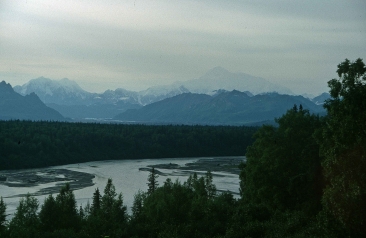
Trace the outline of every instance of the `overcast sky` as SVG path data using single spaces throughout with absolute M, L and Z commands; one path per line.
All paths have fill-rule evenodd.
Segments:
M 366 0 L 312 0 L 302 1 L 286 0 L 280 1 L 256 0 L 251 1 L 241 0 L 164 1 L 84 0 L 0 0 L 0 81 L 5 80 L 14 86 L 23 84 L 34 78 L 41 76 L 53 79 L 68 78 L 77 82 L 86 90 L 94 92 L 101 92 L 107 89 L 124 88 L 132 90 L 142 90 L 154 85 L 169 84 L 175 81 L 196 79 L 215 66 L 221 66 L 233 72 L 242 72 L 263 78 L 286 86 L 296 93 L 310 93 L 317 94 L 328 90 L 326 82 L 335 76 L 336 66 L 346 58 L 353 60 L 363 57 L 366 62 Z

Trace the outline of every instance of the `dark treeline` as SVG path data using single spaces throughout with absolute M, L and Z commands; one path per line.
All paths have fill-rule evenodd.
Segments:
M 300 105 L 294 107 L 276 121 L 279 126 L 263 126 L 254 134 L 255 142 L 247 148 L 247 163 L 241 164 L 240 185 L 241 198 L 235 200 L 230 193 L 218 193 L 212 181 L 212 175 L 209 171 L 205 176 L 199 178 L 195 175 L 190 176 L 184 183 L 168 179 L 161 185 L 157 184 L 153 169 L 147 180 L 148 192 L 137 191 L 132 208 L 132 214 L 127 215 L 122 194 L 117 194 L 110 179 L 102 193 L 96 189 L 90 203 L 77 209 L 74 195 L 67 184 L 56 197 L 49 196 L 37 212 L 38 204 L 36 199 L 30 196 L 21 199 L 14 218 L 6 222 L 5 209 L 6 205 L 0 199 L 0 237 L 224 237 L 228 238 L 259 237 L 366 237 L 366 86 L 366 68 L 362 60 L 358 58 L 354 63 L 347 60 L 338 65 L 339 78 L 328 81 L 331 97 L 326 103 L 327 117 L 321 117 L 311 114 Z
M 111 160 L 153 158 L 210 156 L 230 156 L 245 155 L 246 147 L 253 142 L 252 136 L 258 128 L 250 127 L 206 126 L 168 126 L 105 124 L 50 122 L 12 121 L 0 121 L 0 170 L 41 167 L 101 160 Z
M 212 181 L 212 175 L 209 171 L 205 176 L 198 178 L 196 174 L 190 176 L 186 182 L 182 183 L 178 181 L 173 182 L 168 178 L 161 187 L 156 181 L 157 175 L 151 172 L 148 180 L 149 190 L 146 192 L 138 191 L 135 196 L 131 215 L 127 214 L 127 209 L 123 202 L 122 193 L 117 193 L 110 178 L 102 192 L 97 188 L 91 196 L 91 202 L 77 208 L 75 197 L 67 183 L 56 196 L 49 195 L 40 205 L 37 199 L 29 195 L 21 199 L 13 218 L 6 223 L 3 213 L 5 206 L 1 198 L 0 203 L 0 236 L 4 238 L 9 237 L 35 238 L 40 237 L 58 238 L 87 237 L 97 238 L 104 237 L 216 237 L 226 234 L 238 203 L 230 193 L 217 193 L 216 188 Z

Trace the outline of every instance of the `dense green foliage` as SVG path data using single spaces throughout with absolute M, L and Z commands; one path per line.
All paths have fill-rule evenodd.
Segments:
M 4 229 L 1 237 L 112 237 L 214 237 L 220 235 L 225 235 L 226 229 L 234 212 L 236 201 L 230 193 L 217 194 L 215 185 L 212 184 L 212 175 L 209 171 L 204 177 L 198 178 L 196 174 L 192 176 L 183 184 L 178 181 L 173 182 L 168 178 L 162 187 L 157 187 L 151 192 L 139 192 L 135 195 L 135 199 L 131 215 L 127 215 L 123 200 L 122 194 L 117 195 L 111 179 L 108 180 L 102 196 L 96 191 L 93 196 L 93 203 L 77 209 L 75 198 L 68 184 L 61 189 L 55 200 L 52 195 L 46 198 L 38 213 L 37 210 L 39 205 L 37 199 L 28 195 L 21 199 L 14 217 Z
M 15 213 L 14 218 L 10 221 L 9 226 L 9 231 L 10 237 L 28 237 L 30 238 L 37 237 L 38 230 L 40 229 L 40 223 L 39 218 L 37 212 L 39 205 L 39 203 L 37 199 L 33 197 L 28 194 L 25 198 L 21 198 L 21 199 Z
M 160 158 L 214 156 L 229 156 L 244 155 L 247 146 L 253 142 L 252 136 L 257 129 L 253 127 L 195 126 L 159 126 L 137 125 L 75 123 L 55 122 L 7 121 L 0 121 L 0 170 L 39 167 L 103 160 L 112 160 L 146 158 Z
M 280 118 L 276 120 L 279 126 L 262 126 L 255 135 L 255 142 L 247 150 L 247 163 L 241 165 L 242 169 L 240 176 L 240 188 L 242 199 L 235 214 L 229 237 L 304 237 L 319 236 L 320 230 L 316 226 L 316 216 L 321 210 L 322 181 L 321 168 L 321 157 L 319 157 L 319 146 L 313 138 L 313 133 L 320 129 L 323 123 L 319 117 L 311 114 L 300 105 L 300 107 L 295 106 Z
M 103 196 L 97 189 L 93 195 L 92 204 L 77 209 L 74 197 L 67 184 L 54 199 L 50 195 L 37 213 L 38 201 L 28 195 L 21 199 L 14 217 L 8 224 L 4 223 L 5 205 L 0 199 L 0 230 L 2 237 L 225 237 L 229 238 L 250 237 L 366 237 L 365 225 L 366 219 L 365 201 L 366 197 L 366 126 L 366 68 L 361 59 L 354 62 L 346 61 L 338 65 L 339 80 L 334 79 L 329 82 L 331 97 L 324 105 L 329 114 L 323 118 L 311 114 L 300 106 L 295 106 L 277 120 L 279 127 L 263 126 L 254 134 L 255 142 L 247 148 L 247 164 L 241 164 L 240 185 L 241 198 L 237 200 L 230 193 L 218 193 L 212 181 L 212 175 L 209 171 L 205 176 L 198 178 L 196 174 L 191 175 L 184 183 L 167 179 L 160 188 L 156 182 L 156 176 L 153 169 L 148 178 L 149 192 L 136 192 L 131 215 L 127 215 L 122 195 L 117 195 L 111 180 L 108 180 Z M 56 213 L 60 220 L 52 219 Z
M 312 135 L 316 129 L 320 128 L 321 124 L 319 117 L 311 114 L 307 110 L 299 109 L 299 111 L 296 106 L 283 116 L 277 120 L 279 127 L 267 126 L 262 127 L 255 135 L 256 140 L 254 144 L 247 149 L 247 163 L 241 174 L 242 181 L 241 188 L 242 193 L 248 203 L 257 204 L 265 204 L 270 209 L 290 209 L 303 210 L 310 213 L 317 212 L 320 205 L 321 187 L 322 183 L 320 173 L 321 170 L 319 152 L 319 147 L 312 137 Z
M 122 193 L 117 194 L 114 186 L 111 179 L 108 179 L 104 192 L 103 196 L 101 196 L 98 189 L 97 189 L 93 195 L 93 201 L 91 207 L 87 206 L 83 209 L 81 206 L 80 211 L 83 211 L 83 213 L 79 212 L 82 223 L 81 232 L 82 236 L 80 237 L 104 237 L 104 235 L 108 235 L 112 237 L 118 237 L 126 235 L 127 223 L 127 219 L 126 206 L 123 205 L 123 198 Z
M 240 207 L 245 215 L 238 215 L 237 222 L 246 225 L 234 227 L 242 236 L 299 237 L 366 237 L 366 179 L 365 175 L 366 167 L 366 79 L 365 75 L 366 69 L 360 58 L 354 62 L 346 60 L 338 66 L 339 79 L 334 79 L 328 82 L 330 89 L 331 98 L 325 104 L 328 114 L 325 118 L 310 115 L 308 111 L 295 107 L 277 120 L 279 127 L 263 126 L 255 135 L 255 143 L 247 149 L 247 163 L 242 165 L 241 184 L 242 203 Z
M 366 126 L 366 68 L 361 59 L 351 62 L 347 59 L 338 66 L 337 72 L 340 79 L 334 79 L 328 82 L 330 89 L 331 99 L 326 102 L 325 107 L 328 112 L 327 122 L 318 137 L 319 144 L 321 145 L 321 152 L 325 158 L 322 164 L 324 169 L 324 173 L 327 184 L 324 191 L 323 202 L 325 206 L 342 224 L 351 229 L 355 229 L 366 235 Z

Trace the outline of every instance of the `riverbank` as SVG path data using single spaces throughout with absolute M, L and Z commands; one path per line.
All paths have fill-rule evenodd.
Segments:
M 173 176 L 188 175 L 188 176 L 194 172 L 198 175 L 204 175 L 207 171 L 228 173 L 235 174 L 239 175 L 240 173 L 239 165 L 245 162 L 245 157 L 241 156 L 235 157 L 220 157 L 200 158 L 196 161 L 182 165 L 179 165 L 175 163 L 168 163 L 149 165 L 147 167 L 139 168 L 140 171 L 146 171 L 151 172 L 153 167 L 156 174 L 163 176 Z M 158 169 L 169 170 L 173 171 L 169 173 L 163 172 Z M 216 173 L 215 176 L 219 176 L 221 175 Z
M 23 197 L 28 193 L 33 196 L 53 194 L 57 194 L 62 186 L 66 183 L 69 183 L 72 190 L 74 191 L 94 186 L 98 169 L 97 165 L 88 164 L 89 167 L 96 169 L 96 172 L 85 170 L 84 165 L 80 166 L 79 164 L 69 168 L 60 168 L 54 167 L 23 170 L 14 170 L 0 171 L 0 177 L 3 178 L 0 184 L 10 188 L 21 188 L 21 191 L 27 191 L 24 193 L 18 193 L 4 196 L 4 198 L 10 198 Z M 202 176 L 208 171 L 212 172 L 214 178 L 224 178 L 228 174 L 239 175 L 240 171 L 238 167 L 240 163 L 245 162 L 245 156 L 237 156 L 235 157 L 218 157 L 198 158 L 187 163 L 179 164 L 174 162 L 180 160 L 179 158 L 171 159 L 169 163 L 159 163 L 147 164 L 138 168 L 138 171 L 150 172 L 154 168 L 156 173 L 160 176 L 165 177 L 187 177 L 195 172 L 197 175 Z M 167 159 L 156 159 L 160 162 L 167 161 Z M 234 194 L 239 194 L 235 191 L 230 191 Z M 107 163 L 113 161 L 105 161 Z M 98 162 L 102 163 L 103 161 Z
M 97 187 L 102 192 L 108 179 L 111 178 L 116 188 L 116 193 L 123 193 L 123 201 L 127 208 L 130 214 L 133 203 L 135 194 L 139 191 L 147 191 L 147 179 L 152 166 L 161 172 L 158 178 L 158 182 L 161 187 L 168 177 L 173 181 L 179 180 L 181 182 L 186 181 L 190 175 L 195 172 L 200 176 L 204 176 L 207 170 L 211 170 L 213 177 L 213 181 L 219 192 L 231 192 L 237 199 L 239 196 L 239 177 L 235 171 L 236 169 L 232 159 L 237 163 L 241 161 L 245 161 L 245 157 L 231 157 L 207 157 L 185 158 L 148 159 L 132 160 L 108 160 L 58 166 L 37 169 L 15 170 L 6 170 L 0 171 L 0 175 L 5 175 L 9 177 L 14 176 L 14 178 L 9 180 L 7 186 L 3 180 L 0 184 L 0 194 L 7 205 L 7 219 L 12 217 L 19 203 L 19 199 L 23 197 L 28 193 L 36 197 L 41 205 L 49 194 L 57 195 L 60 189 L 66 182 L 70 183 L 76 199 L 78 206 L 85 206 L 91 199 Z M 223 171 L 231 167 L 231 172 L 223 172 Z M 30 183 L 28 179 L 39 179 Z
M 60 189 L 65 183 L 69 183 L 72 190 L 76 190 L 80 189 L 94 185 L 93 180 L 95 177 L 95 175 L 89 173 L 70 170 L 68 169 L 58 169 L 42 168 L 40 169 L 34 169 L 22 171 L 6 171 L 0 172 L 1 177 L 5 178 L 5 181 L 0 181 L 0 185 L 2 185 L 13 188 L 22 188 L 41 187 L 38 191 L 30 193 L 30 195 L 35 196 L 58 193 Z M 18 197 L 22 197 L 26 195 L 22 193 L 6 197 L 4 198 Z

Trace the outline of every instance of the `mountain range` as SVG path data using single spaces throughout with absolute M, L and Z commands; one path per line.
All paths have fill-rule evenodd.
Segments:
M 33 93 L 37 94 L 46 105 L 60 112 L 63 116 L 76 119 L 91 118 L 111 118 L 128 109 L 135 109 L 154 102 L 183 93 L 189 92 L 185 87 L 181 86 L 167 85 L 169 86 L 155 86 L 139 92 L 130 91 L 125 89 L 119 88 L 115 90 L 107 90 L 103 93 L 92 93 L 84 90 L 75 82 L 68 79 L 54 80 L 42 77 L 40 77 L 29 81 L 29 82 L 21 86 L 15 86 L 13 90 L 24 96 Z
M 225 91 L 212 96 L 204 94 L 188 93 L 181 94 L 164 100 L 147 105 L 139 109 L 129 110 L 116 116 L 114 119 L 127 122 L 148 123 L 162 123 L 185 124 L 242 125 L 257 124 L 261 122 L 269 123 L 273 123 L 275 117 L 279 117 L 295 105 L 301 105 L 306 109 L 313 113 L 324 113 L 324 109 L 320 106 L 301 96 L 284 95 L 276 93 L 268 93 L 251 96 L 246 93 L 235 90 L 231 91 Z
M 108 104 L 120 101 L 128 101 L 132 103 L 137 103 L 143 106 L 157 101 L 183 93 L 191 92 L 196 93 L 211 94 L 218 90 L 225 90 L 230 91 L 235 90 L 244 91 L 248 91 L 254 94 L 269 92 L 277 92 L 281 94 L 285 94 L 294 95 L 290 90 L 280 85 L 271 83 L 265 79 L 242 73 L 233 73 L 221 67 L 215 67 L 202 76 L 197 79 L 181 82 L 176 82 L 170 85 L 154 86 L 142 91 L 136 92 L 120 88 L 113 90 L 108 90 L 101 94 L 87 92 L 80 87 L 77 83 L 66 78 L 59 80 L 53 80 L 42 77 L 33 79 L 21 86 L 15 86 L 14 90 L 22 95 L 26 95 L 33 92 L 37 94 L 44 103 L 49 104 L 53 103 L 60 105 L 89 105 L 97 103 Z
M 66 120 L 60 113 L 53 109 L 46 106 L 39 98 L 35 93 L 31 93 L 25 96 L 23 96 L 15 92 L 10 84 L 8 84 L 3 80 L 0 84 L 0 119 L 3 120 L 19 119 L 24 120 L 54 120 L 52 121 Z
M 172 85 L 151 87 L 145 90 L 137 92 L 119 88 L 115 90 L 107 90 L 103 93 L 93 93 L 83 90 L 76 82 L 66 78 L 59 80 L 53 80 L 41 77 L 33 79 L 21 86 L 15 86 L 13 90 L 22 95 L 27 95 L 31 93 L 36 93 L 43 102 L 47 104 L 68 105 L 83 105 L 104 104 L 114 104 L 122 101 L 126 103 L 145 105 L 170 97 L 183 93 L 189 92 L 190 91 L 183 86 L 176 86 Z
M 156 86 L 138 92 L 119 88 L 101 93 L 93 93 L 85 91 L 75 82 L 69 79 L 53 80 L 42 77 L 34 79 L 23 85 L 14 87 L 14 91 L 24 96 L 35 93 L 43 103 L 61 113 L 64 117 L 76 120 L 82 120 L 86 118 L 112 119 L 134 121 L 194 123 L 227 124 L 253 123 L 257 121 L 265 121 L 281 115 L 295 104 L 302 104 L 315 112 L 321 111 L 315 104 L 321 105 L 327 97 L 326 93 L 312 100 L 301 97 L 301 100 L 285 87 L 270 82 L 265 79 L 242 73 L 233 73 L 221 67 L 215 67 L 197 79 L 181 82 L 176 82 L 170 85 Z M 272 99 L 267 100 L 272 94 Z

